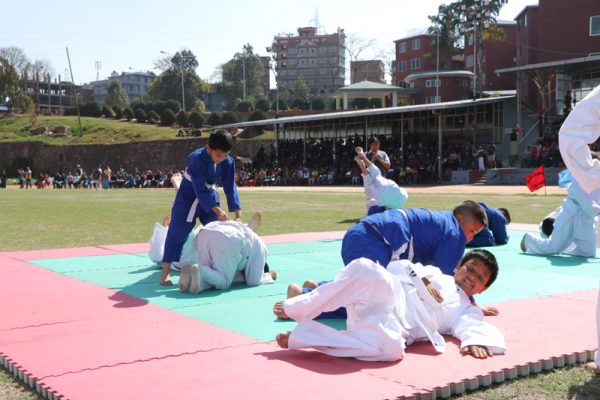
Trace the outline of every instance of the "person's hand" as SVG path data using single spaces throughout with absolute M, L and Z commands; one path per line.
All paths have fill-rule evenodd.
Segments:
M 363 151 L 362 147 L 357 147 L 356 146 L 355 151 L 357 155 L 360 155 L 365 152 Z
M 472 345 L 467 347 L 463 349 L 462 348 L 462 352 L 469 354 L 475 358 L 481 359 L 485 359 L 492 356 L 492 352 L 485 346 Z
M 486 316 L 495 316 L 499 315 L 499 311 L 497 308 L 489 306 L 483 306 L 481 307 L 480 307 L 485 317 Z
M 230 220 L 229 216 L 219 207 L 215 207 L 211 210 L 217 215 L 217 219 L 220 221 L 226 221 Z
M 272 279 L 275 280 L 277 279 L 277 274 L 275 270 L 270 270 L 269 272 L 270 274 Z

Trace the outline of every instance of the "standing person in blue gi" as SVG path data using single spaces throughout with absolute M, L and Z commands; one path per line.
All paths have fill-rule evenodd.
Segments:
M 475 235 L 472 241 L 468 243 L 468 247 L 484 247 L 507 244 L 509 239 L 506 227 L 511 221 L 510 212 L 505 208 L 493 208 L 482 202 L 479 203 L 485 211 L 488 219 L 488 226 L 482 229 L 482 231 Z
M 356 155 L 355 160 L 361 170 L 363 182 L 365 190 L 366 204 L 368 215 L 390 209 L 397 209 L 402 208 L 408 199 L 408 195 L 406 190 L 396 184 L 393 180 L 385 178 L 382 174 L 380 169 L 369 160 L 361 147 L 355 147 Z
M 383 176 L 386 176 L 387 170 L 391 168 L 391 163 L 389 158 L 386 152 L 380 149 L 380 142 L 378 138 L 374 136 L 370 139 L 369 144 L 370 150 L 366 154 L 367 159 L 372 163 L 376 165 L 380 170 Z
M 170 266 L 173 261 L 179 261 L 183 246 L 196 223 L 197 218 L 204 225 L 214 221 L 226 221 L 230 219 L 227 213 L 221 209 L 219 196 L 217 190 L 217 182 L 220 177 L 226 197 L 229 211 L 235 213 L 235 220 L 241 222 L 242 215 L 240 202 L 234 178 L 235 174 L 235 166 L 233 158 L 228 155 L 233 146 L 233 139 L 227 131 L 217 130 L 210 135 L 208 145 L 192 152 L 188 157 L 184 176 L 172 207 L 170 223 L 165 243 L 160 284 L 164 286 L 171 286 L 172 282 L 170 278 Z
M 470 297 L 483 291 L 493 283 L 498 273 L 498 266 L 495 257 L 486 250 L 474 250 L 465 255 L 455 269 L 453 276 L 446 275 L 434 266 L 425 266 L 405 260 L 392 261 L 387 269 L 363 257 L 353 261 L 340 271 L 332 282 L 276 305 L 279 315 L 297 320 L 298 326 L 291 332 L 281 333 L 275 338 L 280 347 L 292 349 L 314 348 L 326 354 L 338 357 L 352 357 L 366 361 L 395 361 L 403 358 L 406 346 L 417 341 L 429 340 L 439 354 L 445 352 L 445 341 L 442 335 L 449 334 L 460 340 L 460 351 L 481 359 L 504 352 L 506 347 L 502 333 L 495 327 L 483 321 L 483 312 L 471 302 Z M 347 329 L 339 331 L 313 319 L 321 313 L 333 310 L 339 307 L 344 307 L 348 310 Z M 434 293 L 426 286 L 435 286 Z

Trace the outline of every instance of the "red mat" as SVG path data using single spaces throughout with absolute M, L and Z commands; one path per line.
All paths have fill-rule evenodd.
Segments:
M 264 343 L 170 311 L 119 292 L 76 280 L 21 261 L 24 259 L 138 252 L 144 245 L 120 245 L 98 248 L 0 253 L 0 301 L 5 305 L 0 312 L 0 362 L 48 398 L 83 399 L 131 399 L 198 398 L 227 399 L 243 397 L 249 399 L 317 399 L 344 398 L 371 399 L 441 397 L 527 374 L 587 360 L 596 346 L 595 313 L 596 291 L 578 292 L 499 304 L 501 316 L 489 319 L 504 332 L 508 349 L 505 355 L 482 361 L 460 355 L 456 343 L 450 341 L 444 354 L 435 356 L 430 345 L 423 343 L 410 347 L 404 360 L 397 363 L 372 363 L 326 356 L 315 351 L 283 351 L 272 343 Z

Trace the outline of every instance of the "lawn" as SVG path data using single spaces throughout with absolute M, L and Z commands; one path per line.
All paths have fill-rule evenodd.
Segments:
M 153 223 L 161 220 L 169 211 L 175 192 L 167 189 L 154 190 L 127 189 L 106 191 L 84 190 L 26 190 L 11 189 L 0 191 L 0 207 L 3 211 L 3 228 L 0 232 L 0 251 L 87 246 L 93 245 L 146 242 L 149 238 Z M 260 232 L 265 235 L 296 232 L 345 230 L 364 214 L 364 197 L 362 193 L 305 191 L 301 192 L 286 192 L 259 190 L 239 190 L 246 217 L 256 210 L 263 211 L 263 227 Z M 460 397 L 465 400 L 484 399 L 600 399 L 600 379 L 579 365 L 538 375 L 499 385 Z M 477 195 L 474 199 L 498 207 L 503 206 L 509 208 L 514 222 L 535 223 L 562 202 L 563 196 L 495 195 Z M 447 209 L 465 199 L 466 195 L 446 194 L 411 194 L 406 207 L 425 207 L 433 209 Z M 20 385 L 4 370 L 0 370 L 0 399 L 32 399 L 38 397 Z

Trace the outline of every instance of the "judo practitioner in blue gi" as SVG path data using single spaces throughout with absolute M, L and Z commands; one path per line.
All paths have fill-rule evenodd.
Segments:
M 345 266 L 352 261 L 363 257 L 371 260 L 385 267 L 393 260 L 406 259 L 414 263 L 437 266 L 444 274 L 452 275 L 465 250 L 467 242 L 471 241 L 476 234 L 487 225 L 487 215 L 478 203 L 469 200 L 461 203 L 451 211 L 433 211 L 426 209 L 394 209 L 372 214 L 362 219 L 349 229 L 343 237 L 341 254 Z M 302 287 L 293 283 L 288 288 L 288 298 L 307 292 L 326 282 L 316 282 L 309 280 L 304 283 Z M 344 317 L 344 311 L 339 310 L 320 318 L 335 317 Z
M 222 221 L 230 220 L 228 214 L 221 209 L 219 196 L 217 190 L 217 182 L 220 177 L 227 200 L 228 210 L 235 213 L 235 219 L 240 222 L 242 217 L 241 207 L 234 178 L 235 174 L 235 166 L 233 158 L 229 156 L 233 143 L 232 137 L 227 131 L 217 130 L 209 136 L 208 145 L 192 152 L 188 157 L 185 173 L 171 210 L 171 219 L 165 243 L 162 264 L 161 285 L 168 286 L 172 285 L 170 277 L 170 264 L 180 259 L 183 246 L 196 223 L 197 218 L 204 225 L 217 220 Z
M 510 214 L 506 208 L 493 208 L 482 202 L 479 203 L 485 211 L 488 219 L 488 226 L 482 229 L 482 231 L 476 234 L 471 242 L 466 245 L 472 247 L 484 247 L 507 244 L 509 239 L 506 227 L 511 221 Z

